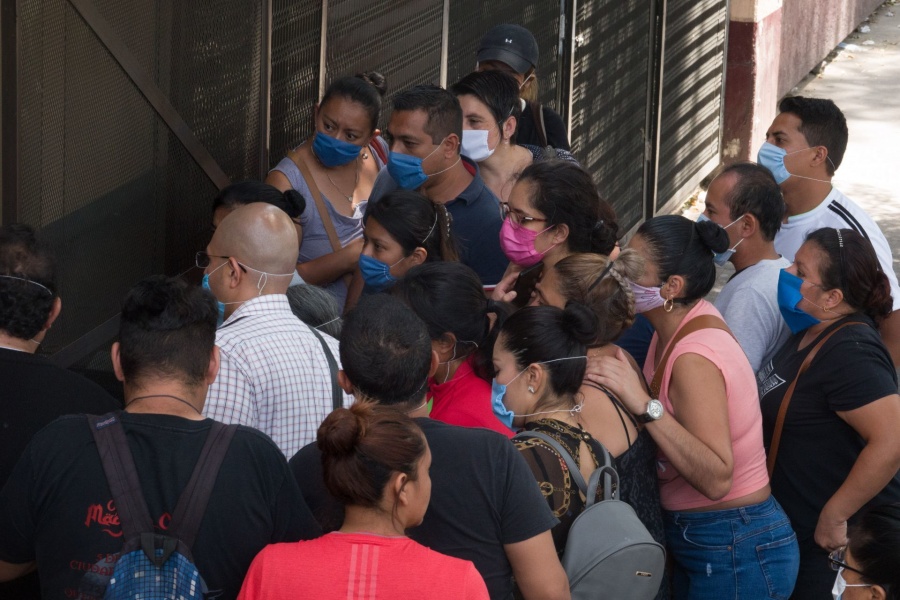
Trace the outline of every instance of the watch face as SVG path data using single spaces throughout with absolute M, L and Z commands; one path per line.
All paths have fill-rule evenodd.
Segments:
M 653 400 L 648 403 L 647 412 L 650 417 L 655 420 L 661 418 L 664 411 L 662 403 L 658 400 Z

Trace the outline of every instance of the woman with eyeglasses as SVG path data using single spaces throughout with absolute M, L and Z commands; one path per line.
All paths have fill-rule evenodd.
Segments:
M 837 571 L 832 588 L 832 598 L 844 600 L 900 600 L 900 503 L 875 507 L 866 511 L 851 529 L 848 544 L 832 552 L 829 556 L 829 562 L 833 571 Z
M 900 400 L 897 377 L 891 358 L 880 337 L 877 326 L 892 310 L 891 290 L 870 242 L 854 230 L 825 228 L 811 232 L 796 254 L 793 265 L 782 271 L 778 284 L 779 309 L 793 334 L 757 376 L 763 416 L 764 438 L 769 455 L 772 491 L 791 519 L 800 544 L 801 564 L 794 598 L 825 598 L 834 580 L 827 567 L 827 553 L 847 544 L 847 526 L 864 507 L 900 501 Z

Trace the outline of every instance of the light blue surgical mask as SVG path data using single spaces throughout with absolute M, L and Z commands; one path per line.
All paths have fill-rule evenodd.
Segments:
M 768 142 L 764 142 L 758 152 L 757 163 L 769 170 L 779 185 L 781 185 L 791 177 L 794 177 L 827 183 L 831 181 L 807 177 L 790 173 L 786 168 L 784 160 L 786 156 L 809 150 L 811 148 L 806 148 L 789 153 L 785 150 Z M 834 164 L 829 155 L 826 159 L 832 163 L 832 169 L 835 169 Z
M 391 266 L 365 254 L 361 254 L 359 260 L 359 268 L 366 285 L 377 291 L 381 291 L 394 284 L 398 280 L 390 273 L 390 269 L 403 261 L 406 257 L 402 258 Z
M 561 412 L 560 410 L 544 411 L 522 414 L 516 414 L 505 405 L 503 401 L 506 393 L 507 387 L 527 370 L 527 368 L 521 371 L 506 384 L 501 384 L 497 382 L 496 377 L 492 379 L 492 411 L 499 421 L 511 430 L 515 430 L 513 424 L 514 417 L 527 417 L 545 414 L 551 414 Z M 587 359 L 587 356 L 577 356 L 555 359 L 533 364 L 547 364 L 566 360 Z M 575 413 L 581 412 L 582 404 L 577 404 L 568 412 Z
M 278 274 L 268 273 L 248 266 L 241 263 L 237 263 L 246 269 L 254 271 L 261 274 L 257 287 L 260 296 L 266 284 L 269 276 L 278 277 L 286 277 L 291 276 L 295 273 L 283 274 Z M 223 324 L 224 318 L 225 306 L 233 304 L 242 304 L 246 301 L 222 302 L 216 298 L 218 313 L 217 320 L 217 328 Z M 204 273 L 200 287 L 210 292 L 215 298 L 216 294 L 212 291 L 209 282 L 210 276 L 218 270 L 225 266 L 228 262 L 226 261 L 208 273 Z
M 444 169 L 435 173 L 426 174 L 423 169 L 423 161 L 432 155 L 437 152 L 444 140 L 443 140 L 424 158 L 420 158 L 411 155 L 394 152 L 390 152 L 387 168 L 389 173 L 400 188 L 410 190 L 415 190 L 422 186 L 428 178 L 442 173 L 452 168 L 460 161 L 459 157 L 455 163 Z
M 329 136 L 320 132 L 316 132 L 313 144 L 313 150 L 316 156 L 325 167 L 335 167 L 345 165 L 349 163 L 358 157 L 361 150 L 360 146 Z
M 742 237 L 733 247 L 728 249 L 723 252 L 717 253 L 714 252 L 714 262 L 717 266 L 724 267 L 728 262 L 735 252 L 737 248 L 743 240 Z M 713 222 L 705 214 L 701 213 L 697 218 L 697 222 L 707 222 L 705 221 Z M 721 227 L 726 230 L 733 225 L 742 219 L 744 215 L 725 226 Z
M 848 587 L 873 587 L 873 584 L 849 584 L 844 580 L 843 575 L 844 568 L 840 567 L 836 576 L 832 591 L 833 600 L 841 600 L 844 592 Z

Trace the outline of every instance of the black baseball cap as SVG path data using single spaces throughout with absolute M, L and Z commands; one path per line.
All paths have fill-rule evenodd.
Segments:
M 501 24 L 490 29 L 482 38 L 479 43 L 476 56 L 478 63 L 493 60 L 507 64 L 518 73 L 523 74 L 538 65 L 539 53 L 537 42 L 531 32 L 522 26 L 511 24 Z

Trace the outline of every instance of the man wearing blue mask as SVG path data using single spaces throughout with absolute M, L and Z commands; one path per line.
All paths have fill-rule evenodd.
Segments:
M 784 221 L 775 239 L 775 250 L 791 262 L 810 231 L 825 227 L 854 229 L 872 243 L 882 268 L 891 283 L 894 312 L 880 325 L 882 339 L 890 351 L 895 365 L 900 366 L 900 288 L 893 266 L 891 249 L 878 225 L 854 202 L 832 186 L 832 179 L 843 158 L 848 139 L 847 123 L 843 113 L 831 100 L 797 96 L 783 99 L 779 105 L 780 114 L 774 119 L 767 132 L 767 140 L 759 150 L 758 162 L 769 170 L 781 186 L 786 207 Z
M 784 212 L 784 200 L 778 185 L 768 170 L 756 164 L 747 162 L 729 165 L 710 183 L 706 196 L 704 217 L 724 227 L 729 237 L 729 250 L 715 257 L 718 264 L 732 263 L 736 271 L 717 296 L 715 304 L 747 356 L 754 373 L 767 363 L 791 333 L 780 313 L 777 298 L 777 283 L 781 269 L 788 267 L 791 263 L 775 252 L 774 239 L 780 227 Z
M 206 250 L 197 254 L 197 266 L 204 269 L 204 286 L 216 297 L 222 322 L 217 329 L 216 338 L 221 364 L 218 376 L 209 388 L 203 412 L 205 416 L 226 423 L 237 423 L 256 428 L 269 435 L 288 459 L 304 445 L 314 440 L 318 427 L 333 407 L 331 368 L 322 343 L 327 345 L 335 357 L 339 351 L 337 341 L 329 336 L 318 337 L 308 326 L 293 315 L 286 294 L 294 269 L 298 248 L 296 230 L 287 214 L 279 208 L 263 203 L 252 203 L 238 208 L 222 220 Z M 353 398 L 343 395 L 343 402 L 347 406 Z
M 476 163 L 460 154 L 460 142 L 462 135 L 462 110 L 456 97 L 448 91 L 433 85 L 419 85 L 396 96 L 393 101 L 393 110 L 386 133 L 391 150 L 387 168 L 379 174 L 369 200 L 373 204 L 386 194 L 398 188 L 417 190 L 432 201 L 445 205 L 452 218 L 452 230 L 459 247 L 462 262 L 474 269 L 485 285 L 495 285 L 503 277 L 508 261 L 499 246 L 499 235 L 502 219 L 498 199 L 482 181 Z

